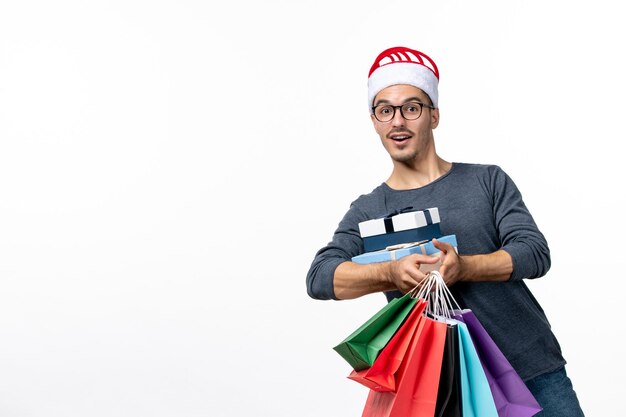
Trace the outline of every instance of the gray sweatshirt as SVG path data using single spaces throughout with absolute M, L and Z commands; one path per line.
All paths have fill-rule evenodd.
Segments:
M 410 190 L 393 190 L 384 183 L 354 201 L 336 229 L 331 242 L 317 252 L 306 278 L 308 295 L 316 299 L 334 299 L 333 276 L 337 266 L 364 252 L 362 241 L 359 234 L 358 222 L 383 217 L 389 213 L 409 207 L 418 210 L 434 207 L 439 208 L 441 235 L 455 234 L 460 255 L 485 254 L 502 249 L 511 255 L 513 262 L 513 272 L 508 282 L 495 282 L 457 283 L 450 288 L 460 307 L 471 309 L 522 378 L 527 380 L 541 374 L 556 370 L 565 364 L 560 348 L 542 309 L 522 279 L 542 277 L 550 268 L 550 257 L 548 245 L 525 205 L 517 187 L 507 174 L 497 166 L 455 163 L 446 174 L 424 187 Z M 402 295 L 397 291 L 385 293 L 388 300 Z

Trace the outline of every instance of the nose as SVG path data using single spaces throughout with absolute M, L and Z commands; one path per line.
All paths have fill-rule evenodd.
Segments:
M 395 111 L 394 115 L 391 121 L 392 125 L 392 126 L 397 127 L 405 126 L 404 125 L 406 121 L 404 117 L 402 115 L 400 108 L 396 108 Z

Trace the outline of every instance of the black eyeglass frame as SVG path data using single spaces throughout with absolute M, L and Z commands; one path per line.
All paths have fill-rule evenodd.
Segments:
M 420 118 L 424 107 L 431 109 L 436 109 L 435 107 L 420 102 L 414 101 L 416 102 L 408 102 L 401 105 L 396 106 L 388 104 L 378 104 L 377 106 L 373 106 L 371 109 L 374 116 L 380 123 L 385 123 L 390 122 L 394 118 L 396 113 L 396 109 L 399 109 L 402 117 L 406 120 L 416 120 Z M 420 107 L 420 112 L 418 116 L 414 118 L 408 118 L 406 117 L 402 108 L 407 105 L 411 105 L 415 106 L 416 105 Z M 383 120 L 385 121 L 379 119 L 376 114 L 376 109 L 379 107 L 385 107 L 392 108 L 393 112 L 391 116 L 388 120 Z

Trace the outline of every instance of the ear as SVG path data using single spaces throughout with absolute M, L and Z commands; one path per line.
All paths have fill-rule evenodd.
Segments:
M 378 132 L 377 125 L 378 127 L 377 122 L 377 121 L 372 113 L 371 115 L 370 113 L 370 117 L 375 130 L 377 131 L 375 132 Z
M 440 117 L 439 108 L 437 108 L 431 110 L 431 125 L 432 129 L 435 129 L 438 125 Z

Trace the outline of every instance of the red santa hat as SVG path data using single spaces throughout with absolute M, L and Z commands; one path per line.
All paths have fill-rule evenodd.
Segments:
M 371 112 L 375 96 L 382 90 L 392 85 L 403 84 L 411 85 L 419 88 L 427 94 L 431 100 L 434 107 L 438 109 L 438 88 L 439 74 L 438 69 L 435 63 L 432 59 L 422 52 L 404 47 L 394 47 L 386 50 L 379 54 L 369 72 L 368 81 L 368 103 Z

